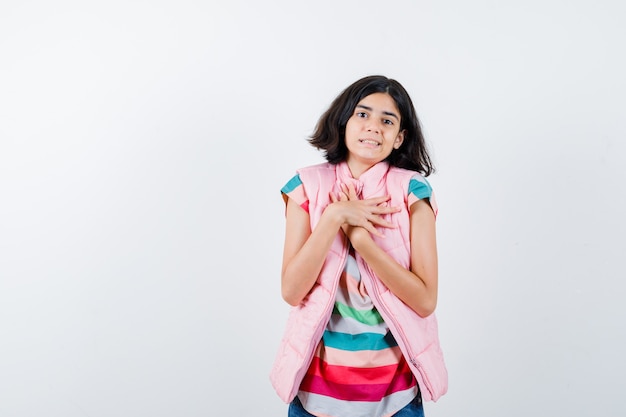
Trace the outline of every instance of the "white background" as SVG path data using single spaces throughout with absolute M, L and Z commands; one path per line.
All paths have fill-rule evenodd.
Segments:
M 439 201 L 440 296 L 437 314 L 450 377 L 449 394 L 425 406 L 428 417 L 603 416 L 626 415 L 623 391 L 626 372 L 625 198 L 626 8 L 620 0 L 436 1 L 112 1 L 6 1 L 0 5 L 0 416 L 93 417 L 124 416 L 286 416 L 286 408 L 269 385 L 268 374 L 286 320 L 287 306 L 280 297 L 279 278 L 284 222 L 280 187 L 302 166 L 323 161 L 320 153 L 305 143 L 318 118 L 342 88 L 364 75 L 383 74 L 399 80 L 414 98 L 438 171 L 430 179 Z

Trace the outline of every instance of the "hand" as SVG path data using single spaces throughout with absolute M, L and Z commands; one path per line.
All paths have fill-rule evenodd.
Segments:
M 331 201 L 333 202 L 334 210 L 338 211 L 342 221 L 342 229 L 349 237 L 354 236 L 354 232 L 351 227 L 361 228 L 372 234 L 381 237 L 385 236 L 375 228 L 376 226 L 390 228 L 396 228 L 394 224 L 383 219 L 381 215 L 395 213 L 401 210 L 399 207 L 391 207 L 386 204 L 390 200 L 389 196 L 361 199 L 357 195 L 356 190 L 352 184 L 342 184 L 341 189 L 338 195 L 330 194 Z

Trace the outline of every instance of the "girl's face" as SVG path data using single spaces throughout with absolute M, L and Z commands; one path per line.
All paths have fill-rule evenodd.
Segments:
M 404 138 L 404 131 L 400 131 L 401 121 L 400 113 L 394 100 L 388 93 L 374 93 L 363 98 L 357 105 L 347 123 L 345 133 L 345 141 L 348 151 L 347 162 L 355 178 L 375 164 L 387 158 L 393 150 L 400 147 Z

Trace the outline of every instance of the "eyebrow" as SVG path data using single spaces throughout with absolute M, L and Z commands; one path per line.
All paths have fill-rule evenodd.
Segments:
M 395 113 L 387 111 L 386 111 L 381 112 L 385 115 L 393 117 L 397 119 L 398 120 L 400 120 L 398 116 Z M 355 107 L 360 108 L 362 108 L 369 111 L 373 111 L 373 109 L 371 107 L 360 104 Z

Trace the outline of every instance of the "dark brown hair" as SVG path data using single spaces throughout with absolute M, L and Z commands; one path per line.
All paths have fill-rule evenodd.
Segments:
M 312 135 L 308 140 L 311 145 L 324 151 L 324 156 L 329 163 L 335 164 L 346 160 L 348 151 L 345 142 L 345 130 L 347 123 L 358 103 L 365 97 L 375 93 L 387 93 L 394 99 L 401 116 L 401 122 L 400 131 L 405 130 L 404 141 L 398 150 L 394 149 L 387 159 L 390 165 L 417 171 L 427 176 L 434 172 L 434 167 L 428 152 L 420 124 L 412 100 L 404 88 L 399 82 L 380 75 L 373 75 L 364 77 L 350 85 L 338 95 L 327 110 L 320 118 Z

